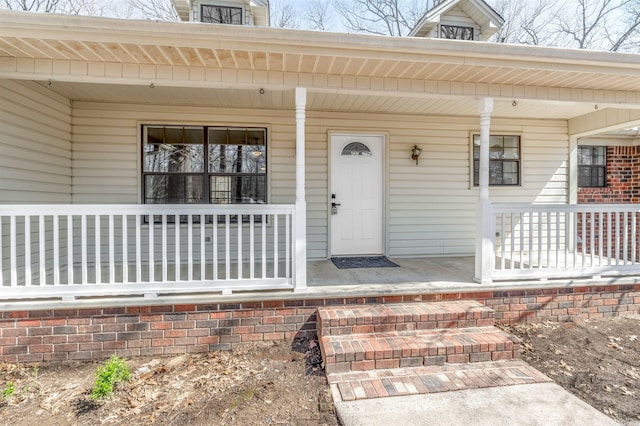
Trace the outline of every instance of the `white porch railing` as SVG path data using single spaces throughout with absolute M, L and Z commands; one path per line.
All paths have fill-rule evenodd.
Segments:
M 219 291 L 286 289 L 295 287 L 295 258 L 294 236 L 295 208 L 290 205 L 0 205 L 0 298 L 39 298 L 54 297 L 71 298 L 81 296 L 140 294 L 152 297 L 160 293 Z
M 561 278 L 587 276 L 616 275 L 640 273 L 640 239 L 637 235 L 640 223 L 640 206 L 627 204 L 619 205 L 550 205 L 528 204 L 496 204 L 491 207 L 493 211 L 494 259 L 493 279 Z

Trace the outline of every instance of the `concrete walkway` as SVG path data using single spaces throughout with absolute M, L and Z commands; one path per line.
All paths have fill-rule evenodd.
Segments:
M 553 425 L 610 426 L 619 424 L 554 383 L 538 383 L 532 384 L 473 389 L 426 394 L 367 399 L 345 402 L 334 392 L 335 405 L 339 418 L 344 426 L 414 426 L 489 425 L 493 426 L 506 425 L 549 426 Z

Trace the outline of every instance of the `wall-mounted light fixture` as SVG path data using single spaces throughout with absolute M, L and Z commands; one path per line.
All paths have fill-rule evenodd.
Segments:
M 416 145 L 415 144 L 411 152 L 411 159 L 416 161 L 416 165 L 418 165 L 418 160 L 423 150 Z

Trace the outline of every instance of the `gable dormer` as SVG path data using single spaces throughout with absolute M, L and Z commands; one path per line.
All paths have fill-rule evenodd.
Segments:
M 174 6 L 181 20 L 185 21 L 218 24 L 244 25 L 253 26 L 269 26 L 269 4 L 268 0 L 172 0 Z
M 483 0 L 443 0 L 438 3 L 424 15 L 408 35 L 410 37 L 440 38 L 447 39 L 486 41 L 501 28 L 505 20 Z

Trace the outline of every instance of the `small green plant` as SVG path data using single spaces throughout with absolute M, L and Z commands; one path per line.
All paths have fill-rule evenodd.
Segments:
M 10 381 L 8 382 L 7 382 L 3 390 L 2 391 L 2 398 L 5 399 L 9 399 L 13 397 L 15 393 L 15 386 L 14 382 Z
M 125 361 L 113 354 L 105 363 L 97 368 L 95 374 L 96 380 L 91 391 L 91 400 L 100 400 L 105 399 L 113 393 L 114 386 L 116 383 L 128 381 L 130 377 L 130 373 L 129 368 Z
M 39 371 L 39 367 L 37 366 L 33 366 L 32 371 L 32 376 L 35 378 L 39 377 L 38 376 Z

